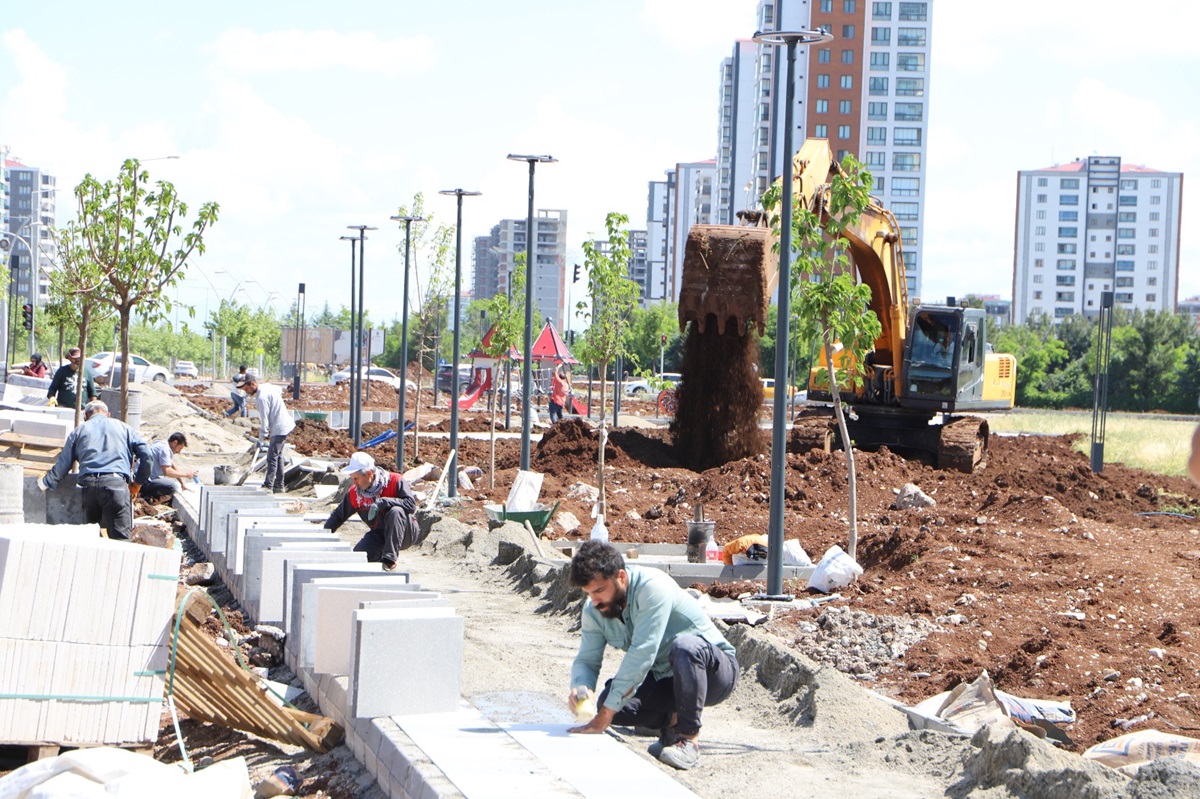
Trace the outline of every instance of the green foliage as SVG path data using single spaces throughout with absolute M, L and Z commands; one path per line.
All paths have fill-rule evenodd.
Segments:
M 276 317 L 270 306 L 257 308 L 222 299 L 219 309 L 210 312 L 209 319 L 204 322 L 204 327 L 218 339 L 224 335 L 229 356 L 235 362 L 256 363 L 260 349 L 268 361 L 278 362 L 281 340 L 282 321 Z
M 516 264 L 513 275 L 512 298 L 500 293 L 484 302 L 489 324 L 493 330 L 492 338 L 484 351 L 491 357 L 498 358 L 504 357 L 511 347 L 522 347 L 524 339 L 526 271 L 525 253 L 517 253 L 514 260 Z
M 665 363 L 664 371 L 678 371 L 678 355 L 683 336 L 679 333 L 678 318 L 678 307 L 676 303 L 661 303 L 646 308 L 636 307 L 631 311 L 629 330 L 626 337 L 626 355 L 631 371 L 649 376 L 659 371 L 662 336 L 667 335 L 667 344 L 663 359 Z
M 582 301 L 576 306 L 587 322 L 587 333 L 582 345 L 576 344 L 578 359 L 598 365 L 602 374 L 607 364 L 628 351 L 626 336 L 639 296 L 638 284 L 627 277 L 630 254 L 628 239 L 628 216 L 611 211 L 606 217 L 607 249 L 591 238 L 584 243 L 585 258 L 591 302 Z

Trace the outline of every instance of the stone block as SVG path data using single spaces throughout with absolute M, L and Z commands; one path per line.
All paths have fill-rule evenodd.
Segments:
M 242 594 L 238 596 L 240 603 L 248 610 L 256 610 L 261 594 L 262 554 L 269 549 L 288 543 L 306 543 L 318 544 L 341 543 L 337 537 L 327 533 L 276 533 L 251 531 L 243 540 L 245 554 L 242 588 Z
M 225 550 L 230 571 L 236 573 L 241 573 L 243 569 L 243 559 L 241 549 L 242 541 L 247 530 L 256 527 L 270 528 L 274 531 L 298 530 L 304 532 L 319 532 L 322 528 L 286 513 L 283 508 L 267 508 L 263 510 L 256 510 L 252 508 L 240 508 L 226 517 Z
M 315 589 L 316 599 L 316 619 L 303 626 L 300 662 L 306 666 L 305 657 L 311 657 L 311 667 L 319 672 L 347 674 L 350 668 L 350 649 L 352 644 L 351 623 L 355 611 L 365 604 L 374 604 L 371 600 L 394 600 L 400 596 L 403 601 L 391 601 L 389 605 L 404 608 L 450 606 L 447 602 L 434 593 L 402 590 L 407 586 L 397 586 L 391 589 L 341 588 L 320 586 Z
M 225 553 L 228 545 L 228 518 L 232 513 L 252 511 L 259 514 L 273 513 L 277 508 L 283 514 L 278 502 L 271 494 L 259 494 L 261 498 L 251 497 L 233 497 L 216 499 L 212 502 L 210 515 L 208 521 L 207 538 L 211 554 Z
M 36 419 L 23 416 L 13 420 L 11 429 L 13 433 L 22 435 L 56 439 L 63 442 L 74 426 L 72 423 L 39 415 Z
M 285 578 L 288 563 L 309 563 L 365 562 L 365 554 L 350 552 L 344 543 L 341 548 L 329 545 L 284 544 L 265 551 L 262 555 L 261 589 L 257 604 L 254 608 L 256 622 L 282 626 L 290 635 L 292 631 L 286 627 L 284 614 Z M 298 549 L 307 546 L 313 549 Z
M 403 714 L 448 712 L 458 708 L 460 696 L 464 623 L 452 608 L 360 610 L 354 612 L 349 715 L 354 718 L 370 718 Z
M 302 650 L 300 642 L 305 626 L 305 609 L 303 588 L 310 580 L 321 578 L 361 578 L 387 580 L 394 580 L 399 583 L 407 584 L 409 576 L 407 572 L 384 572 L 378 563 L 353 562 L 334 565 L 327 564 L 322 566 L 303 565 L 298 575 L 292 570 L 285 577 L 287 594 L 284 605 L 285 621 L 293 635 L 289 637 L 289 645 L 299 654 Z M 310 597 L 307 607 L 307 616 L 310 620 L 315 619 L 315 595 Z M 390 587 L 396 583 L 384 583 L 383 587 Z

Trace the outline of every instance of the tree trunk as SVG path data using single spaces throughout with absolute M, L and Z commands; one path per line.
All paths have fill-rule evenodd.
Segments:
M 492 382 L 493 388 L 489 396 L 490 412 L 490 488 L 495 489 L 495 437 L 496 415 L 497 407 L 494 375 Z M 496 361 L 491 369 L 494 373 L 500 361 Z
M 76 396 L 74 414 L 74 423 L 77 428 L 81 420 L 83 386 L 85 385 L 86 361 L 85 357 L 87 342 L 87 336 L 90 320 L 90 308 L 85 302 L 82 307 L 81 320 L 79 328 L 79 346 L 81 353 L 81 361 L 80 368 L 76 374 Z
M 598 487 L 599 513 L 607 519 L 607 512 L 605 482 L 605 451 L 607 440 L 607 426 L 605 409 L 606 373 L 606 363 L 601 363 L 600 368 L 600 376 L 601 380 L 599 404 L 600 412 L 599 421 Z
M 857 509 L 856 472 L 852 442 L 849 434 L 843 406 L 840 399 L 840 393 L 836 380 L 836 372 L 833 362 L 833 353 L 831 345 L 825 343 L 824 348 L 828 368 L 835 415 L 845 454 L 849 492 L 849 535 L 847 552 L 852 559 L 856 560 L 856 553 L 858 533 L 857 528 Z
M 126 305 L 119 309 L 120 319 L 120 333 L 121 353 L 114 353 L 114 362 L 113 369 L 116 368 L 118 354 L 123 358 L 121 373 L 120 396 L 121 407 L 120 420 L 124 422 L 128 422 L 128 403 L 129 381 L 133 363 L 129 349 L 129 326 L 131 309 Z
M 425 339 L 423 335 L 420 335 L 417 350 L 417 359 L 418 369 L 416 382 L 417 390 L 415 393 L 414 404 L 413 444 L 414 462 L 419 456 L 419 415 L 421 404 L 421 378 L 420 374 L 423 362 L 423 358 L 426 351 L 424 344 Z M 436 384 L 436 368 L 434 374 L 434 380 Z M 402 425 L 405 420 L 401 420 Z

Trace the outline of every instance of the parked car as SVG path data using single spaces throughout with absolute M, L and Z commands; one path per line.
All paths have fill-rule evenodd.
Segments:
M 179 378 L 190 378 L 194 379 L 198 377 L 198 370 L 194 362 L 187 360 L 181 360 L 176 362 L 173 371 L 174 377 Z
M 624 394 L 630 397 L 645 398 L 657 395 L 660 388 L 654 388 L 659 385 L 659 381 L 665 381 L 668 385 L 661 388 L 675 388 L 682 379 L 682 374 L 673 372 L 669 373 L 665 372 L 656 378 L 653 387 L 650 379 L 639 377 L 632 378 L 624 382 Z
M 438 367 L 436 378 L 436 384 L 439 391 L 450 392 L 453 384 L 453 367 L 449 364 L 444 364 Z M 462 394 L 470 384 L 473 376 L 473 370 L 470 364 L 460 363 L 458 368 L 457 393 Z
M 775 393 L 775 380 L 771 378 L 761 378 L 764 391 L 764 399 L 768 401 L 773 401 Z M 794 399 L 797 389 L 793 386 L 788 386 L 788 397 Z
M 136 354 L 129 354 L 133 364 L 133 371 L 131 377 L 131 382 L 168 382 L 169 372 L 165 367 L 155 364 Z M 100 352 L 87 358 L 87 366 L 91 370 L 96 381 L 101 384 L 107 384 L 114 365 L 114 352 Z
M 372 381 L 384 383 L 398 390 L 401 383 L 401 378 L 388 369 L 381 367 L 370 367 L 367 373 L 367 378 Z M 330 384 L 339 385 L 350 380 L 350 369 L 344 369 L 333 373 L 330 377 Z M 417 387 L 415 382 L 407 379 L 406 383 L 408 392 L 416 391 Z

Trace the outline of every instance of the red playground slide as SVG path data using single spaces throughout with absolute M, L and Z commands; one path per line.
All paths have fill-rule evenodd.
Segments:
M 567 412 L 582 416 L 588 416 L 588 409 L 586 404 L 573 394 L 568 394 L 568 405 Z
M 491 369 L 478 369 L 476 372 L 476 378 L 468 388 L 466 393 L 461 396 L 458 401 L 459 410 L 466 410 L 472 407 L 477 400 L 492 387 Z M 481 374 L 483 379 L 479 380 Z

